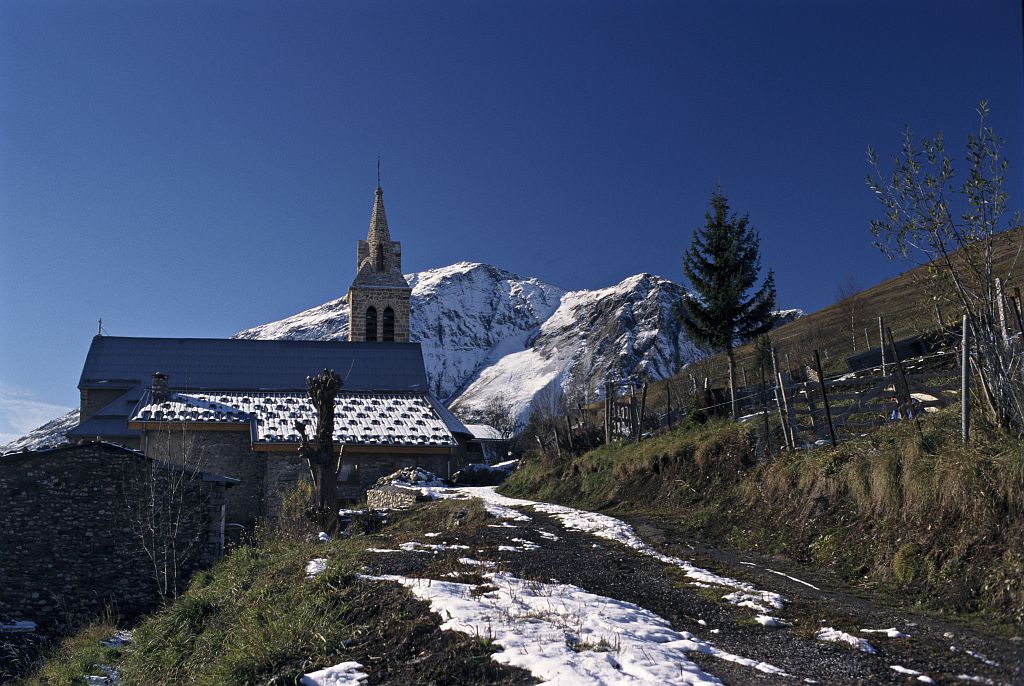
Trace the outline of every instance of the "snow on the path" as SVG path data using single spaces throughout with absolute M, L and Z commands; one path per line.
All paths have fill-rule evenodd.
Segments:
M 403 550 L 413 552 L 431 552 L 436 553 L 447 550 L 468 550 L 469 546 L 458 544 L 448 544 L 443 542 L 442 544 L 428 544 L 412 541 L 398 545 Z
M 525 539 L 519 538 L 512 538 L 511 541 L 520 545 L 513 546 L 509 545 L 499 545 L 497 549 L 500 551 L 514 552 L 538 550 L 540 546 Z
M 755 621 L 763 626 L 771 628 L 779 628 L 787 626 L 790 626 L 790 623 L 782 621 L 779 618 L 764 614 L 760 614 L 755 617 Z
M 362 671 L 363 666 L 359 662 L 348 661 L 324 669 L 305 674 L 300 682 L 304 686 L 364 686 L 369 676 Z
M 886 629 L 860 629 L 860 633 L 872 633 L 883 634 L 890 638 L 909 638 L 910 635 L 900 631 L 894 627 Z
M 678 568 L 688 577 L 696 581 L 736 589 L 741 595 L 731 594 L 725 597 L 728 601 L 751 607 L 762 614 L 769 614 L 769 608 L 783 609 L 786 599 L 778 593 L 756 589 L 752 584 L 716 574 L 677 557 L 662 554 L 641 539 L 629 524 L 610 516 L 554 504 L 507 497 L 496 493 L 494 486 L 453 489 L 431 489 L 432 495 L 439 498 L 477 497 L 483 501 L 487 510 L 496 516 L 520 519 L 530 519 L 512 508 L 528 506 L 539 512 L 554 516 L 568 529 L 582 531 L 606 539 L 616 541 L 644 555 Z
M 810 583 L 797 578 L 779 571 L 768 568 L 764 568 L 769 572 L 789 579 L 795 582 L 803 585 L 819 592 L 821 589 Z
M 504 649 L 490 656 L 496 661 L 525 669 L 545 683 L 563 686 L 603 684 L 721 684 L 717 678 L 701 670 L 686 654 L 693 652 L 707 654 L 769 674 L 784 676 L 786 672 L 772 665 L 725 652 L 687 632 L 675 631 L 667 620 L 633 604 L 587 592 L 575 586 L 528 581 L 503 573 L 485 574 L 490 583 L 485 586 L 394 576 L 368 576 L 364 578 L 402 583 L 420 598 L 430 602 L 432 611 L 447 619 L 441 628 L 493 640 Z
M 465 565 L 470 566 L 480 566 L 488 568 L 494 568 L 496 565 L 496 563 L 491 561 L 484 561 L 478 560 L 471 558 L 465 557 L 461 557 L 463 558 L 458 558 L 458 562 Z
M 306 578 L 313 578 L 326 570 L 327 562 L 326 558 L 315 558 L 307 563 L 305 568 Z
M 846 643 L 861 651 L 871 654 L 876 654 L 876 649 L 866 640 L 838 630 L 831 627 L 823 627 L 816 633 L 816 639 L 822 641 L 831 642 Z
M 891 665 L 890 667 L 893 671 L 910 676 L 916 676 L 917 680 L 926 683 L 935 683 L 933 679 L 919 671 L 904 667 L 900 665 Z
M 821 589 L 808 582 L 776 570 L 758 565 L 754 563 L 746 561 L 740 561 L 739 564 L 752 567 L 759 567 L 769 572 L 786 578 L 815 590 L 820 591 Z
M 975 675 L 959 674 L 956 678 L 959 680 L 985 684 L 989 686 L 994 686 L 995 682 L 991 679 L 986 677 Z

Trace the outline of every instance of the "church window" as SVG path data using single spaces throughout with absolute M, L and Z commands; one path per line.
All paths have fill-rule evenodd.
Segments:
M 383 341 L 395 341 L 395 321 L 394 312 L 391 307 L 386 307 L 383 314 Z
M 376 271 L 380 272 L 384 272 L 384 246 L 378 243 L 376 247 Z
M 375 307 L 371 306 L 366 310 L 365 324 L 366 328 L 365 333 L 365 341 L 377 341 L 377 311 Z

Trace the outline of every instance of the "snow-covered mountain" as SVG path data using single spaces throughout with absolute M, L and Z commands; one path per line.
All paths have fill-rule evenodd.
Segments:
M 75 409 L 44 424 L 18 439 L 0 447 L 0 454 L 58 446 L 66 442 L 65 433 L 79 424 L 79 410 Z
M 421 343 L 433 393 L 463 415 L 470 416 L 494 397 L 508 398 L 521 413 L 538 393 L 553 386 L 582 388 L 591 393 L 607 378 L 623 378 L 641 374 L 660 379 L 694 357 L 672 309 L 684 292 L 681 286 L 648 273 L 633 276 L 614 286 L 592 291 L 566 291 L 534 278 L 525 278 L 486 264 L 464 262 L 406 276 L 413 289 L 411 308 L 411 338 Z M 348 317 L 344 299 L 338 299 L 288 318 L 240 332 L 236 338 L 342 339 L 347 335 Z

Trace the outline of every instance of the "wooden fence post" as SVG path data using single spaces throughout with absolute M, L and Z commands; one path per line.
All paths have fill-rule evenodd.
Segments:
M 887 326 L 886 333 L 893 351 L 894 361 L 897 374 L 893 375 L 898 377 L 902 398 L 900 402 L 901 409 L 904 404 L 907 409 L 906 417 L 913 419 L 920 438 L 923 442 L 924 438 L 922 429 L 913 407 L 913 403 L 905 371 L 899 354 L 894 342 L 891 330 Z
M 881 362 L 881 371 L 882 377 L 886 377 L 886 360 L 885 347 L 884 324 L 883 316 L 879 315 L 878 319 L 880 344 Z
M 836 447 L 837 443 L 828 400 L 826 386 L 826 380 L 823 373 L 819 353 L 817 349 L 814 352 L 816 365 L 819 378 L 819 383 L 831 440 L 832 446 Z
M 968 315 L 964 314 L 962 319 L 961 364 L 961 402 L 962 406 L 961 419 L 962 441 L 965 446 L 969 441 L 970 424 L 969 365 L 969 324 Z
M 667 428 L 671 428 L 672 424 L 672 407 L 671 384 L 671 377 L 666 384 L 666 391 L 667 407 L 666 422 Z
M 644 414 L 645 414 L 648 385 L 645 381 L 642 388 L 639 412 L 637 417 L 636 442 L 640 442 L 642 439 Z
M 774 376 L 778 381 L 778 386 L 775 390 L 775 399 L 778 400 L 780 396 L 782 400 L 779 412 L 784 418 L 782 425 L 782 433 L 785 434 L 785 446 L 793 451 L 797 448 L 797 438 L 793 431 L 793 424 L 790 420 L 790 398 L 785 397 L 785 383 L 782 379 L 782 373 L 780 372 Z
M 762 408 L 764 424 L 766 453 L 771 454 L 772 450 L 771 446 L 769 414 L 767 392 L 765 378 L 765 366 L 763 357 L 759 366 L 760 376 L 760 389 L 762 404 Z
M 612 435 L 612 426 L 611 428 L 612 418 L 613 390 L 613 384 L 609 381 L 605 381 L 605 444 L 610 446 Z

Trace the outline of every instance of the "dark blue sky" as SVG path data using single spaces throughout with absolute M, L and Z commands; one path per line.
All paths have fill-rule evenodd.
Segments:
M 990 99 L 995 127 L 1007 138 L 1013 206 L 1021 206 L 1024 104 L 1020 2 L 483 2 L 72 2 L 4 0 L 0 16 L 0 400 L 76 405 L 75 385 L 98 316 L 112 335 L 224 336 L 343 295 L 353 274 L 354 247 L 368 223 L 378 152 L 392 233 L 403 245 L 406 272 L 468 260 L 488 262 L 570 288 L 604 287 L 642 270 L 680 279 L 680 258 L 718 180 L 736 209 L 748 213 L 763 239 L 763 263 L 776 269 L 780 306 L 812 310 L 833 302 L 837 284 L 851 274 L 865 287 L 900 270 L 872 248 L 867 221 L 879 213 L 864 183 L 866 146 L 893 152 L 905 123 L 924 135 L 942 128 L 958 156 L 980 98 Z

